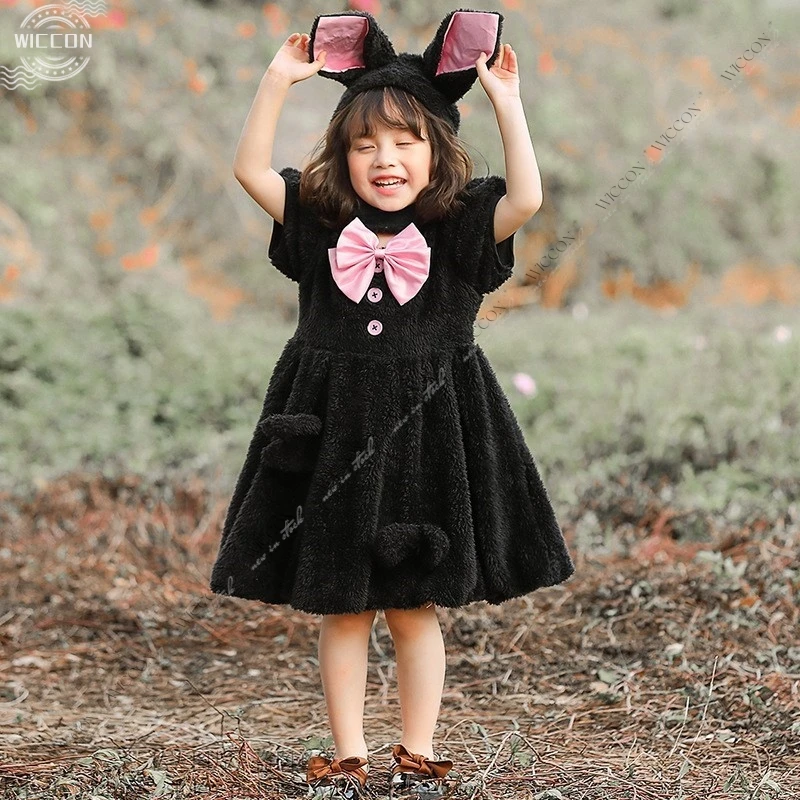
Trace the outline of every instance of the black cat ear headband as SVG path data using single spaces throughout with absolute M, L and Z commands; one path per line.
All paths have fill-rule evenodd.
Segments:
M 351 102 L 358 93 L 377 87 L 393 86 L 406 90 L 420 101 L 431 112 L 447 121 L 457 134 L 461 116 L 455 104 L 470 88 L 478 77 L 475 63 L 483 52 L 491 53 L 486 66 L 491 67 L 498 55 L 503 17 L 500 13 L 460 9 L 451 12 L 443 19 L 433 39 L 422 54 L 396 53 L 390 41 L 369 12 L 355 11 L 318 15 L 310 31 L 309 63 L 313 62 L 321 50 L 327 51 L 325 66 L 317 74 L 339 82 L 347 87 L 336 108 L 335 114 Z

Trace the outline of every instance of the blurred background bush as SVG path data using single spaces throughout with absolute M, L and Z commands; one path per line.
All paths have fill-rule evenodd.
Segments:
M 544 184 L 544 207 L 517 235 L 517 274 L 483 306 L 478 340 L 495 364 L 558 503 L 571 504 L 590 486 L 633 474 L 680 505 L 739 514 L 768 504 L 771 514 L 797 513 L 798 383 L 797 311 L 800 304 L 800 239 L 793 209 L 800 209 L 800 95 L 795 55 L 800 3 L 668 0 L 650 3 L 485 2 L 479 7 L 504 13 L 504 36 L 519 54 L 522 96 Z M 184 1 L 154 4 L 109 3 L 107 13 L 89 18 L 95 38 L 88 66 L 69 80 L 0 91 L 0 488 L 39 484 L 69 469 L 201 477 L 227 493 L 241 463 L 273 365 L 297 318 L 296 289 L 266 259 L 272 221 L 235 182 L 231 166 L 238 137 L 261 76 L 286 36 L 309 30 L 316 14 L 360 7 L 376 15 L 398 51 L 422 51 L 453 4 L 438 2 L 265 3 Z M 278 129 L 272 166 L 304 166 L 344 88 L 318 76 L 293 87 Z M 504 172 L 502 145 L 491 105 L 478 81 L 461 102 L 462 131 L 478 175 Z M 13 35 L 36 3 L 5 1 L 0 12 L 0 63 L 11 69 L 20 62 Z M 535 266 L 554 245 L 560 256 L 546 273 Z

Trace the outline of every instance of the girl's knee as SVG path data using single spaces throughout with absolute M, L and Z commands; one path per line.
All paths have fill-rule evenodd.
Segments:
M 384 613 L 387 624 L 393 636 L 396 634 L 412 633 L 419 628 L 420 625 L 432 615 L 435 616 L 435 605 L 432 601 L 415 609 L 385 609 Z
M 323 615 L 323 621 L 328 625 L 335 625 L 336 627 L 354 629 L 371 628 L 374 619 L 377 612 L 373 609 L 358 613 L 346 614 L 337 614 Z

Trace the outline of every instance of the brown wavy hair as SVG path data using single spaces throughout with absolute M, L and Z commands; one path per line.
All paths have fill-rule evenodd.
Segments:
M 348 223 L 357 210 L 359 199 L 350 181 L 347 157 L 351 144 L 356 138 L 375 135 L 378 123 L 393 128 L 408 128 L 420 139 L 428 138 L 431 146 L 431 172 L 429 184 L 420 192 L 415 201 L 417 213 L 421 222 L 439 219 L 463 208 L 463 202 L 457 197 L 469 181 L 472 173 L 472 160 L 457 135 L 445 120 L 432 114 L 410 93 L 395 87 L 379 87 L 358 93 L 353 101 L 334 115 L 323 138 L 315 146 L 311 160 L 302 172 L 299 189 L 300 202 L 315 209 L 323 223 L 332 227 L 341 227 Z

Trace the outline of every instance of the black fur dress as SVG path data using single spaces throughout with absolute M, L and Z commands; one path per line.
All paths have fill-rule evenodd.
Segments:
M 494 208 L 507 189 L 504 177 L 474 178 L 465 190 L 466 211 L 442 220 L 417 225 L 431 248 L 430 274 L 418 293 L 402 306 L 391 294 L 383 272 L 375 271 L 369 290 L 358 304 L 345 295 L 333 280 L 327 249 L 335 247 L 340 231 L 325 227 L 317 216 L 299 204 L 299 171 L 289 166 L 281 171 L 287 189 L 284 224 L 274 223 L 268 253 L 275 267 L 299 285 L 299 323 L 276 363 L 254 433 L 229 506 L 210 583 L 212 591 L 319 614 L 354 613 L 374 609 L 419 607 L 430 602 L 456 608 L 482 599 L 494 604 L 564 581 L 575 569 L 539 472 L 508 401 L 484 352 L 474 341 L 473 326 L 483 295 L 499 287 L 513 274 L 513 236 L 496 245 L 493 234 Z

